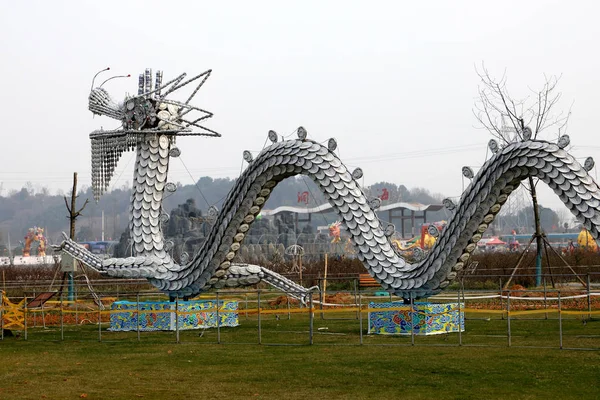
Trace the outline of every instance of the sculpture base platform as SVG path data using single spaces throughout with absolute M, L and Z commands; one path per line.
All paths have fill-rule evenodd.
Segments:
M 459 307 L 458 303 L 447 303 L 443 304 L 435 303 L 414 303 L 412 311 L 410 305 L 407 305 L 402 302 L 390 302 L 386 303 L 370 303 L 369 308 L 376 311 L 370 311 L 368 316 L 369 322 L 368 333 L 372 334 L 411 335 L 411 330 L 416 335 L 430 335 L 455 332 L 464 332 L 464 313 L 461 311 L 459 316 Z M 460 304 L 460 309 L 464 308 L 464 304 Z
M 110 317 L 110 331 L 166 331 L 200 329 L 217 327 L 216 300 L 196 300 L 194 301 L 178 301 L 178 317 L 176 318 L 175 309 L 176 303 L 167 301 L 163 302 L 139 302 L 139 325 L 137 316 L 138 302 L 122 301 L 114 302 L 111 307 L 112 313 Z M 219 327 L 231 327 L 238 326 L 238 301 L 219 301 Z

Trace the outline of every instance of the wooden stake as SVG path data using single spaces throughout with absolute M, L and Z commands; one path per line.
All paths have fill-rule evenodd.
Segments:
M 524 257 L 530 247 L 532 243 L 535 238 L 535 234 L 534 236 L 533 234 L 530 240 L 525 248 L 522 252 L 510 276 L 510 277 L 505 284 L 503 288 L 503 289 L 507 289 L 514 276 Z

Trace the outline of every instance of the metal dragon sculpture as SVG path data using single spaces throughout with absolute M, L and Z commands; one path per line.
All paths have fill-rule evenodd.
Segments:
M 462 172 L 472 180 L 456 205 L 450 200 L 443 201 L 452 214 L 442 232 L 434 228 L 429 234 L 439 237 L 432 249 L 419 260 L 409 263 L 395 250 L 391 242 L 394 226 L 380 221 L 375 213 L 380 199 L 368 199 L 357 182 L 363 174 L 360 168 L 350 172 L 335 153 L 336 141 L 331 139 L 324 145 L 308 139 L 305 128 L 297 128 L 298 139 L 279 141 L 274 131 L 268 134 L 272 143 L 253 158 L 250 152 L 244 151 L 244 158 L 249 164 L 227 196 L 206 240 L 184 266 L 176 264 L 168 254 L 161 230 L 163 194 L 174 189 L 174 185 L 167 182 L 169 159 L 181 153 L 174 143 L 178 135 L 220 136 L 199 123 L 213 115 L 209 112 L 189 104 L 209 75 L 208 71 L 184 81 L 185 73 L 163 85 L 162 74 L 158 71 L 153 89 L 151 70 L 140 76 L 137 96 L 127 97 L 122 104 L 116 104 L 102 87 L 93 89 L 89 97 L 89 109 L 96 114 L 106 115 L 122 122 L 123 129 L 90 133 L 92 145 L 92 182 L 95 195 L 100 196 L 107 188 L 117 160 L 125 150 L 136 150 L 136 158 L 130 209 L 130 227 L 135 257 L 102 260 L 67 238 L 58 248 L 104 274 L 115 277 L 146 278 L 156 287 L 172 296 L 189 297 L 212 288 L 239 287 L 264 281 L 299 298 L 305 298 L 309 290 L 263 267 L 232 262 L 248 230 L 278 182 L 293 175 L 304 174 L 313 179 L 335 209 L 357 250 L 357 255 L 371 275 L 389 292 L 405 298 L 425 297 L 440 292 L 453 280 L 469 258 L 479 240 L 512 191 L 527 177 L 534 176 L 547 183 L 594 237 L 598 238 L 600 223 L 600 189 L 588 173 L 594 162 L 589 157 L 583 167 L 563 149 L 569 144 L 566 135 L 557 143 L 529 140 L 508 144 L 502 148 L 492 139 L 489 144 L 493 154 L 476 175 L 467 167 Z M 198 85 L 185 103 L 170 99 L 169 95 L 185 85 L 196 81 Z

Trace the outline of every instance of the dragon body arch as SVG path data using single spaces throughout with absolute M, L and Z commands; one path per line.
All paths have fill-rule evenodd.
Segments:
M 375 213 L 378 203 L 368 199 L 354 177 L 331 148 L 306 138 L 304 128 L 299 139 L 276 142 L 263 149 L 256 158 L 247 157 L 249 164 L 226 198 L 209 235 L 189 262 L 184 265 L 177 265 L 166 252 L 160 221 L 170 155 L 178 155 L 179 151 L 174 151 L 174 134 L 170 132 L 139 132 L 135 138 L 136 159 L 130 209 L 130 229 L 134 243 L 135 257 L 101 260 L 68 239 L 59 248 L 100 272 L 115 277 L 146 278 L 159 289 L 173 296 L 189 297 L 211 288 L 238 287 L 265 281 L 300 298 L 306 296 L 310 291 L 263 267 L 232 262 L 245 236 L 277 183 L 290 176 L 302 174 L 312 178 L 337 213 L 357 250 L 357 255 L 373 278 L 388 292 L 406 298 L 424 297 L 440 292 L 452 281 L 463 267 L 481 237 L 510 194 L 524 178 L 537 177 L 549 185 L 594 238 L 598 238 L 600 226 L 600 189 L 588 173 L 571 155 L 554 143 L 532 140 L 513 143 L 497 151 L 483 166 L 462 195 L 451 216 L 435 244 L 420 262 L 409 263 L 395 250 L 389 237 L 394 231 L 392 224 L 384 226 Z M 92 139 L 107 136 L 107 132 L 97 132 L 90 135 Z

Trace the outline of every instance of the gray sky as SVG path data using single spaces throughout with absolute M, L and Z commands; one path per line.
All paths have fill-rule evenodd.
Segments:
M 477 129 L 472 110 L 478 83 L 475 67 L 483 62 L 493 75 L 502 75 L 506 68 L 511 91 L 518 97 L 543 84 L 545 75 L 559 75 L 565 111 L 574 103 L 568 131 L 576 158 L 592 155 L 600 162 L 597 125 L 600 60 L 598 49 L 600 4 L 593 1 L 514 1 L 492 2 L 472 1 L 386 2 L 324 1 L 214 2 L 192 1 L 104 1 L 98 2 L 20 1 L 4 2 L 0 20 L 2 58 L 0 73 L 4 80 L 2 136 L 4 143 L 0 165 L 0 178 L 5 194 L 32 181 L 34 187 L 68 191 L 74 171 L 79 173 L 81 184 L 90 184 L 90 147 L 88 134 L 97 128 L 117 129 L 117 121 L 93 116 L 87 109 L 87 98 L 94 73 L 110 65 L 109 74 L 132 74 L 133 78 L 111 81 L 105 86 L 116 100 L 137 90 L 137 75 L 147 67 L 164 70 L 165 80 L 186 71 L 189 75 L 213 68 L 213 74 L 194 103 L 216 114 L 206 125 L 224 135 L 218 139 L 185 138 L 179 141 L 183 161 L 193 176 L 236 177 L 241 170 L 243 150 L 260 151 L 270 128 L 286 136 L 302 124 L 316 141 L 336 137 L 341 157 L 350 167 L 361 166 L 365 172 L 364 185 L 383 180 L 459 197 L 462 189 L 461 166 L 480 166 L 485 158 L 489 134 Z M 132 180 L 133 153 L 126 153 L 119 163 L 113 184 L 120 187 Z M 188 184 L 194 183 L 179 160 L 172 160 L 170 180 Z M 546 188 L 541 193 L 541 204 L 558 208 L 562 203 Z

